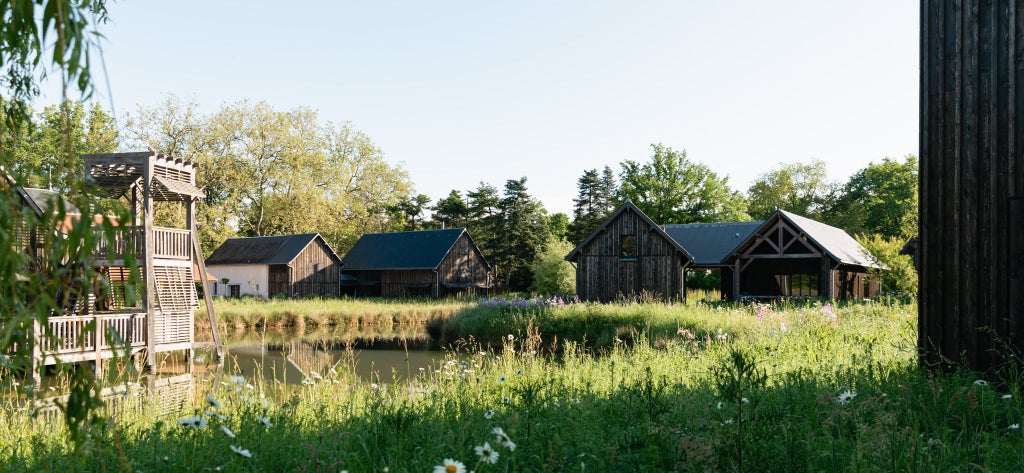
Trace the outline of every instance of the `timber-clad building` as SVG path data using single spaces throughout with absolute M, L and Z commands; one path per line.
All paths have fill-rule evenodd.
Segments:
M 364 234 L 344 257 L 342 270 L 346 294 L 361 296 L 405 297 L 412 296 L 427 296 L 436 298 L 450 295 L 487 293 L 493 282 L 491 269 L 481 252 L 465 228 Z
M 321 235 L 314 233 L 304 234 L 235 238 L 228 239 L 205 260 L 209 270 L 220 282 L 215 284 L 214 295 L 230 297 L 249 295 L 266 298 L 279 296 L 290 297 L 318 296 L 323 297 L 338 297 L 341 293 L 340 277 L 341 259 Z
M 631 202 L 627 201 L 565 258 L 576 265 L 578 296 L 588 300 L 607 301 L 622 297 L 651 296 L 665 300 L 679 300 L 685 296 L 685 271 L 714 270 L 721 273 L 720 291 L 724 299 L 796 297 L 803 298 L 849 299 L 874 297 L 880 289 L 878 280 L 870 275 L 870 269 L 883 269 L 858 242 L 842 230 L 780 209 L 765 221 L 661 225 L 656 224 Z
M 564 258 L 576 265 L 576 283 L 577 293 L 582 299 L 606 302 L 622 297 L 634 297 L 643 296 L 666 300 L 677 300 L 685 297 L 685 269 L 693 264 L 694 259 L 688 251 L 630 201 L 627 201 Z

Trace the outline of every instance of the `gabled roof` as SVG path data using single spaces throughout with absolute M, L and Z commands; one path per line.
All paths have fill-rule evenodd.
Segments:
M 762 225 L 763 221 L 745 222 L 703 223 L 663 225 L 666 233 L 690 252 L 694 259 L 695 266 L 715 266 L 722 265 L 724 260 L 742 243 Z
M 780 219 L 784 219 L 797 230 L 806 235 L 809 240 L 816 245 L 825 253 L 840 263 L 863 266 L 864 267 L 885 269 L 885 267 L 878 264 L 866 249 L 847 233 L 843 230 L 817 221 L 782 210 L 777 210 L 773 215 L 763 222 L 761 226 L 740 245 L 735 249 L 738 251 L 756 238 L 756 234 L 767 232 Z
M 625 211 L 631 211 L 639 215 L 643 221 L 649 225 L 654 231 L 663 237 L 680 253 L 686 256 L 689 261 L 695 260 L 689 251 L 665 231 L 663 227 L 655 223 L 641 210 L 630 200 L 627 200 L 609 217 L 596 229 L 589 235 L 571 252 L 564 257 L 567 261 L 573 261 L 576 257 L 589 242 L 598 236 L 602 232 L 606 230 L 608 223 L 613 221 Z
M 47 189 L 31 188 L 24 188 L 27 195 L 39 209 L 49 209 L 56 212 L 58 201 L 64 201 L 65 214 L 75 214 L 80 215 L 81 211 L 59 193 Z
M 340 259 L 334 251 L 318 233 L 309 233 L 305 234 L 236 238 L 229 238 L 206 259 L 206 265 L 255 264 L 288 264 L 296 258 L 304 249 L 318 238 L 323 241 L 331 256 L 339 262 Z
M 465 228 L 453 228 L 449 229 L 429 230 L 363 234 L 360 238 L 343 258 L 343 270 L 397 270 L 420 269 L 436 269 L 461 236 L 465 233 L 475 249 L 479 252 Z
M 3 180 L 2 185 L 20 196 L 24 204 L 26 204 L 36 215 L 41 216 L 43 212 L 37 203 L 29 194 L 26 189 L 18 185 L 16 180 L 9 174 L 3 166 L 0 166 L 0 176 Z

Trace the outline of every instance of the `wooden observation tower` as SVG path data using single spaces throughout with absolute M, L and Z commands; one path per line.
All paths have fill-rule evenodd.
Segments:
M 183 350 L 190 359 L 195 346 L 194 313 L 200 307 L 194 280 L 194 266 L 198 269 L 199 279 L 204 285 L 204 296 L 218 358 L 222 358 L 222 347 L 209 288 L 206 284 L 206 271 L 195 222 L 195 206 L 198 199 L 205 197 L 205 193 L 195 185 L 196 163 L 151 152 L 82 155 L 86 179 L 96 186 L 98 195 L 128 200 L 131 211 L 131 222 L 120 222 L 113 241 L 103 238 L 95 250 L 93 265 L 108 283 L 103 294 L 94 295 L 100 302 L 94 305 L 97 313 L 129 313 L 146 317 L 143 324 L 125 339 L 136 349 L 145 352 L 145 366 L 149 369 L 156 367 L 156 353 Z M 185 210 L 185 228 L 157 227 L 154 223 L 154 202 L 168 202 L 182 204 Z M 134 255 L 144 288 L 135 307 L 124 307 L 130 298 L 124 297 L 130 275 L 126 255 Z

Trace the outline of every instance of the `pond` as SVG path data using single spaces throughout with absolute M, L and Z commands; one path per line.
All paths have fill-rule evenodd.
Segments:
M 446 359 L 443 351 L 431 349 L 431 340 L 425 332 L 404 332 L 390 336 L 378 334 L 373 338 L 348 338 L 344 335 L 329 332 L 309 333 L 285 330 L 268 332 L 237 332 L 224 335 L 225 353 L 223 368 L 225 373 L 239 374 L 249 379 L 261 382 L 276 381 L 287 384 L 296 385 L 315 375 L 326 376 L 331 370 L 350 373 L 357 379 L 365 382 L 388 384 L 412 379 L 422 371 L 435 369 Z M 218 369 L 212 349 L 197 351 L 195 370 L 205 372 Z

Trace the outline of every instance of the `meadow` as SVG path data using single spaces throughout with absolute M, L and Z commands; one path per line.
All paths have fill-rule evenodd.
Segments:
M 68 435 L 39 417 L 11 410 L 0 420 L 0 461 L 3 471 L 257 471 L 355 472 L 508 471 L 809 471 L 1024 471 L 1022 377 L 1012 367 L 984 378 L 976 373 L 928 373 L 916 362 L 916 305 L 886 301 L 843 304 L 802 303 L 782 305 L 696 303 L 685 305 L 638 303 L 561 305 L 556 302 L 543 304 L 470 303 L 438 324 L 450 347 L 445 361 L 402 384 L 380 385 L 357 379 L 345 366 L 313 375 L 299 387 L 258 379 L 245 379 L 231 373 L 206 373 L 197 377 L 193 402 L 181 412 L 161 415 L 154 406 L 97 419 L 89 428 L 90 441 L 77 453 L 68 446 Z

